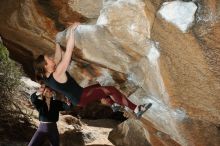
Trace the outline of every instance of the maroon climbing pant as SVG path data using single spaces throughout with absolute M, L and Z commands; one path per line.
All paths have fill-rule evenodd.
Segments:
M 104 99 L 108 104 L 109 105 L 113 105 L 111 104 L 116 103 L 120 105 L 125 106 L 133 110 L 136 108 L 136 105 L 127 99 L 125 95 L 120 92 L 119 90 L 112 86 L 101 86 L 98 84 L 94 84 L 96 85 L 89 86 L 83 89 L 83 92 L 80 98 L 80 101 L 78 105 L 83 107 L 92 102 L 97 100 Z

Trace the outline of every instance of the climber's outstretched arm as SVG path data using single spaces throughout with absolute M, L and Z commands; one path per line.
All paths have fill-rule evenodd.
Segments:
M 67 40 L 66 50 L 61 61 L 60 62 L 57 66 L 57 67 L 54 73 L 56 75 L 54 76 L 59 76 L 65 74 L 65 72 L 66 72 L 71 60 L 72 54 L 74 47 L 75 44 L 74 31 L 77 27 L 80 24 L 78 23 L 74 23 L 69 29 L 70 33 Z
M 56 47 L 55 52 L 54 60 L 57 66 L 59 64 L 62 59 L 62 56 L 64 52 L 63 51 L 61 48 L 62 47 L 58 44 L 60 43 L 56 43 Z

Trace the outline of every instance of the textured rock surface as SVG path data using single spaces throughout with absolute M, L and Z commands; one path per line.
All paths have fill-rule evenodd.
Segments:
M 143 127 L 141 122 L 137 120 L 131 119 L 130 119 L 126 121 L 117 126 L 114 130 L 110 132 L 109 137 L 110 140 L 115 142 L 113 143 L 118 146 L 150 146 L 150 144 L 146 138 L 150 135 L 149 134 Z
M 182 20 L 181 23 L 189 24 L 183 32 L 177 25 L 167 21 L 159 12 L 163 4 L 163 0 L 103 0 L 93 1 L 94 3 L 88 0 L 52 0 L 46 2 L 42 0 L 28 0 L 22 1 L 2 0 L 0 3 L 0 16 L 2 21 L 0 21 L 0 32 L 3 40 L 6 40 L 9 47 L 15 58 L 27 66 L 23 58 L 29 58 L 30 62 L 36 56 L 45 51 L 51 53 L 54 47 L 53 40 L 57 32 L 63 30 L 70 22 L 79 21 L 83 23 L 75 31 L 76 41 L 76 49 L 73 56 L 73 62 L 70 71 L 77 80 L 83 87 L 98 81 L 105 85 L 115 85 L 123 91 L 131 100 L 137 104 L 147 102 L 151 102 L 154 104 L 141 121 L 149 134 L 146 140 L 153 145 L 160 146 L 171 146 L 175 145 L 192 146 L 202 145 L 207 146 L 216 146 L 220 145 L 220 104 L 219 100 L 220 90 L 220 70 L 219 65 L 220 45 L 220 0 L 196 0 L 192 2 L 183 2 L 186 4 L 191 3 L 196 11 L 191 14 L 196 18 L 188 23 Z M 137 131 L 134 122 L 127 121 L 135 132 Z M 126 137 L 117 141 L 125 142 Z M 62 44 L 65 45 L 64 38 L 61 37 Z M 176 3 L 176 1 L 169 1 L 169 3 Z M 166 16 L 166 11 L 162 14 Z
M 163 3 L 163 4 L 160 9 L 158 13 L 167 21 L 174 24 L 175 25 L 182 31 L 184 32 L 187 30 L 194 20 L 194 16 L 197 8 L 196 4 L 193 2 L 174 1 L 173 1 L 171 2 L 167 2 Z

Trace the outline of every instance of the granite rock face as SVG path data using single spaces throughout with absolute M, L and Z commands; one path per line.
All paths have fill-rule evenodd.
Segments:
M 153 105 L 146 113 L 140 121 L 144 130 L 140 130 L 134 119 L 127 121 L 128 125 L 127 130 L 136 131 L 132 133 L 143 131 L 142 135 L 148 133 L 146 139 L 151 145 L 169 146 L 178 145 L 186 146 L 209 145 L 216 146 L 220 145 L 220 97 L 220 73 L 219 75 L 220 43 L 220 0 L 173 1 L 151 0 L 102 0 L 95 1 L 83 0 L 52 0 L 46 2 L 42 0 L 29 0 L 17 1 L 11 6 L 12 0 L 1 0 L 0 16 L 2 21 L 0 23 L 0 30 L 1 36 L 15 58 L 25 65 L 31 65 L 25 62 L 26 57 L 31 61 L 35 57 L 43 52 L 52 53 L 54 48 L 53 41 L 57 32 L 60 32 L 60 43 L 65 46 L 65 34 L 63 30 L 67 27 L 69 22 L 80 21 L 81 25 L 75 30 L 76 43 L 76 47 L 73 54 L 73 62 L 69 70 L 79 83 L 84 87 L 97 81 L 104 85 L 114 85 L 127 95 L 130 100 L 137 104 L 141 104 L 150 101 Z M 128 143 L 133 144 L 131 138 L 112 136 L 115 138 L 109 138 L 117 144 L 122 145 Z M 123 133 L 124 128 L 118 128 L 118 130 Z
M 126 121 L 117 126 L 117 128 L 116 128 L 110 132 L 109 137 L 110 140 L 114 142 L 113 144 L 117 145 L 118 146 L 125 146 L 123 145 L 130 146 L 150 146 L 152 145 L 148 142 L 147 138 L 149 135 L 149 133 L 144 129 L 142 124 L 140 121 L 132 119 L 130 119 Z

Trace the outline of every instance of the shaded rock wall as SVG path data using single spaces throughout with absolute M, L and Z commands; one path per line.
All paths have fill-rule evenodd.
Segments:
M 81 25 L 77 28 L 75 33 L 76 39 L 76 49 L 73 56 L 73 61 L 70 71 L 80 84 L 84 87 L 97 81 L 104 85 L 114 85 L 121 89 L 131 100 L 137 104 L 148 102 L 152 102 L 153 106 L 144 116 L 142 120 L 143 126 L 149 135 L 146 139 L 152 145 L 174 145 L 193 146 L 202 145 L 207 146 L 211 145 L 215 146 L 220 145 L 220 107 L 219 96 L 220 92 L 219 61 L 220 5 L 220 0 L 171 1 L 153 0 L 102 0 L 95 1 L 83 0 L 79 1 L 75 0 L 52 0 L 48 1 L 36 0 L 15 1 L 11 6 L 12 0 L 1 0 L 0 16 L 2 21 L 0 23 L 0 31 L 1 35 L 7 42 L 11 52 L 15 54 L 23 54 L 23 58 L 28 58 L 32 59 L 43 52 L 53 53 L 54 45 L 53 41 L 57 32 L 61 31 L 67 26 L 69 22 L 80 21 Z M 61 32 L 61 42 L 65 47 L 65 34 Z M 113 138 L 112 140 L 118 141 L 122 140 Z

